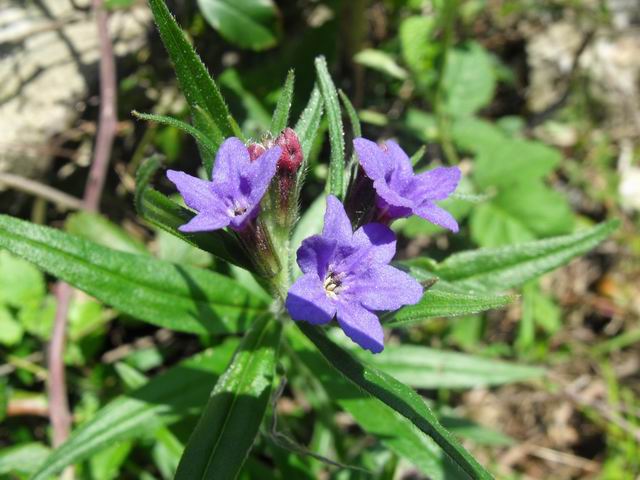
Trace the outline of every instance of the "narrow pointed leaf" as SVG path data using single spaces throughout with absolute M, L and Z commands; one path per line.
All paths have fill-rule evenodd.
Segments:
M 340 98 L 350 120 L 354 138 L 362 137 L 362 130 L 360 120 L 356 111 L 353 105 L 347 95 L 341 90 L 339 90 L 339 94 Z
M 381 401 L 408 419 L 420 430 L 431 437 L 460 468 L 473 480 L 493 479 L 492 475 L 480 465 L 450 432 L 443 427 L 421 397 L 413 390 L 389 375 L 374 367 L 362 363 L 350 353 L 332 342 L 320 328 L 301 321 L 298 326 L 303 332 L 315 345 L 328 362 L 354 384 Z
M 152 188 L 148 186 L 153 175 L 161 165 L 157 157 L 151 157 L 139 168 L 136 177 L 136 183 L 135 204 L 138 214 L 149 223 L 166 231 L 194 246 L 210 253 L 225 261 L 249 270 L 253 269 L 251 262 L 243 252 L 238 241 L 229 233 L 223 230 L 217 230 L 212 232 L 192 233 L 184 233 L 178 230 L 179 226 L 183 225 L 192 219 L 195 213 L 183 207 Z
M 218 87 L 195 51 L 186 38 L 183 32 L 169 11 L 164 0 L 148 0 L 162 40 L 175 68 L 176 74 L 182 90 L 192 110 L 198 105 L 205 109 L 210 115 L 225 138 L 233 135 L 231 116 Z
M 546 371 L 542 368 L 515 364 L 498 360 L 455 352 L 438 350 L 420 346 L 410 345 L 387 346 L 380 355 L 372 355 L 360 351 L 356 354 L 369 364 L 375 366 L 400 381 L 413 387 L 426 389 L 447 388 L 468 388 L 498 385 L 541 377 Z
M 178 119 L 165 115 L 147 114 L 134 111 L 133 115 L 142 120 L 150 121 L 177 128 L 192 136 L 204 150 L 203 153 L 208 158 L 214 158 L 220 144 L 195 127 Z
M 190 438 L 176 474 L 176 480 L 225 479 L 234 479 L 240 470 L 253 444 L 268 405 L 274 376 L 281 333 L 281 322 L 266 315 L 255 322 L 238 348 L 230 365 L 216 384 L 203 414 Z
M 267 309 L 262 300 L 254 297 L 234 281 L 220 274 L 191 267 L 172 264 L 146 256 L 130 254 L 113 250 L 51 228 L 36 225 L 0 214 L 0 246 L 33 263 L 40 268 L 80 289 L 122 312 L 149 323 L 174 330 L 193 333 L 228 333 L 244 331 L 249 322 Z
M 329 176 L 327 186 L 328 193 L 335 195 L 339 198 L 343 198 L 344 188 L 345 154 L 344 131 L 340 106 L 336 89 L 327 67 L 326 59 L 323 57 L 317 57 L 315 63 L 318 82 L 322 96 L 328 120 L 331 150 L 329 170 Z
M 46 459 L 32 480 L 43 480 L 48 479 L 68 466 L 85 460 L 97 452 L 119 442 L 144 436 L 154 432 L 159 427 L 173 423 L 186 415 L 196 415 L 206 402 L 211 390 L 217 379 L 227 366 L 237 344 L 237 340 L 231 339 L 213 349 L 199 354 L 183 362 L 149 381 L 139 388 L 113 400 L 100 410 L 89 421 L 73 431 L 69 439 Z
M 293 70 L 290 70 L 279 98 L 271 123 L 271 132 L 275 137 L 287 127 L 294 91 L 295 75 Z
M 506 295 L 469 294 L 433 288 L 424 293 L 422 300 L 418 304 L 404 307 L 391 315 L 391 319 L 384 324 L 389 327 L 402 327 L 418 323 L 430 318 L 441 317 L 449 317 L 473 314 L 492 309 L 504 307 L 513 302 L 518 297 Z
M 204 134 L 209 141 L 209 145 L 198 141 L 198 147 L 207 179 L 211 179 L 216 154 L 219 147 L 224 142 L 224 136 L 209 113 L 199 105 L 195 105 L 192 109 L 192 121 L 195 128 Z M 238 128 L 232 118 L 232 128 Z M 242 136 L 235 134 L 236 137 L 242 138 Z
M 307 105 L 300 117 L 294 129 L 299 138 L 303 152 L 303 156 L 305 165 L 311 152 L 313 144 L 318 132 L 323 112 L 323 102 L 321 93 L 316 85 L 312 92 Z
M 480 292 L 500 291 L 521 285 L 528 281 L 567 263 L 573 258 L 588 252 L 613 233 L 619 227 L 619 221 L 615 220 L 570 235 L 496 248 L 489 248 L 455 254 L 433 268 L 433 274 L 452 283 L 457 287 Z
M 394 452 L 410 461 L 424 474 L 434 480 L 444 480 L 450 478 L 467 478 L 463 471 L 445 455 L 430 437 L 421 431 L 408 419 L 378 399 L 365 392 L 342 376 L 336 374 L 330 364 L 297 329 L 288 329 L 288 340 L 295 354 L 295 361 L 300 360 L 308 369 L 311 375 L 319 381 L 331 400 L 353 416 L 355 420 L 366 432 L 379 438 L 381 442 Z

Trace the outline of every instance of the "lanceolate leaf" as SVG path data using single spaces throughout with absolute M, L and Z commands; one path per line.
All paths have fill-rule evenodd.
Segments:
M 403 383 L 419 388 L 429 389 L 444 388 L 469 388 L 504 384 L 539 377 L 545 374 L 545 369 L 535 367 L 515 364 L 487 358 L 455 352 L 450 352 L 412 345 L 400 345 L 398 346 L 388 346 L 380 355 L 371 355 L 364 352 L 358 353 L 367 363 L 374 365 Z
M 178 119 L 169 116 L 161 115 L 139 113 L 134 111 L 133 114 L 138 118 L 145 120 L 159 123 L 177 128 L 192 136 L 199 144 L 203 149 L 203 156 L 214 158 L 220 144 L 216 142 L 214 138 L 206 135 L 206 134 L 193 126 Z
M 177 76 L 184 94 L 192 110 L 199 105 L 209 113 L 224 137 L 228 137 L 233 135 L 231 116 L 218 87 L 215 83 L 204 65 L 169 11 L 163 0 L 148 0 L 163 42 L 173 62 Z
M 466 315 L 491 309 L 504 307 L 513 302 L 516 297 L 503 295 L 476 295 L 443 290 L 437 287 L 426 291 L 422 299 L 418 304 L 405 307 L 393 314 L 391 320 L 384 324 L 390 327 L 400 327 L 418 323 L 426 319 L 437 317 L 448 317 Z
M 300 117 L 294 129 L 299 138 L 303 152 L 305 165 L 307 161 L 317 134 L 322 117 L 323 109 L 323 103 L 321 93 L 316 85 L 312 92 L 307 105 Z
M 251 329 L 238 348 L 231 363 L 214 388 L 208 403 L 195 429 L 190 438 L 177 470 L 176 480 L 184 480 L 217 479 L 224 480 L 236 477 L 249 452 L 257 434 L 269 401 L 274 376 L 281 333 L 281 322 L 266 315 L 254 323 Z
M 295 76 L 293 70 L 290 70 L 281 93 L 275 110 L 273 116 L 271 124 L 271 133 L 275 136 L 287 127 L 289 114 L 291 108 L 294 89 Z
M 410 388 L 377 368 L 361 363 L 354 356 L 331 341 L 321 329 L 301 321 L 298 326 L 303 332 L 315 345 L 328 362 L 354 384 L 371 395 L 377 398 L 408 419 L 420 430 L 431 437 L 468 476 L 474 480 L 479 479 L 485 480 L 493 478 L 464 448 L 454 436 L 444 428 L 419 395 Z
M 143 436 L 154 432 L 158 427 L 172 423 L 186 415 L 196 415 L 205 403 L 217 378 L 225 369 L 238 342 L 234 339 L 227 341 L 223 344 L 193 357 L 153 379 L 141 387 L 125 395 L 116 398 L 99 411 L 92 419 L 75 430 L 67 441 L 48 457 L 32 480 L 43 480 L 48 479 L 68 466 L 83 461 L 97 452 L 118 442 Z
M 344 188 L 345 154 L 344 133 L 340 106 L 335 86 L 328 71 L 326 60 L 324 57 L 318 57 L 315 62 L 318 81 L 322 95 L 328 119 L 331 150 L 328 185 L 328 193 L 335 195 L 339 198 L 343 198 Z
M 6 476 L 2 478 L 23 478 L 21 477 L 13 477 L 9 475 L 18 473 L 25 474 L 32 474 L 44 460 L 50 452 L 49 448 L 40 443 L 34 442 L 3 448 L 0 452 L 0 475 Z
M 455 254 L 433 268 L 433 274 L 452 283 L 457 287 L 480 292 L 499 291 L 521 285 L 526 282 L 569 262 L 573 258 L 583 254 L 595 247 L 615 231 L 619 224 L 617 219 L 574 234 L 503 247 L 483 249 Z
M 195 333 L 222 333 L 243 331 L 250 321 L 266 309 L 265 304 L 229 278 L 219 274 L 191 267 L 175 265 L 146 256 L 136 255 L 115 251 L 51 228 L 39 226 L 3 215 L 0 218 L 0 246 L 33 263 L 40 268 L 123 312 L 152 324 L 179 331 Z
M 288 339 L 295 355 L 295 360 L 300 360 L 309 369 L 309 374 L 318 379 L 330 398 L 353 416 L 356 421 L 365 431 L 378 437 L 389 449 L 410 461 L 423 473 L 433 480 L 442 480 L 450 478 L 466 478 L 465 474 L 448 458 L 432 439 L 417 428 L 406 418 L 378 399 L 363 391 L 340 375 L 336 375 L 330 364 L 297 329 L 288 329 Z
M 230 234 L 223 230 L 199 233 L 184 233 L 178 230 L 178 227 L 188 222 L 195 214 L 148 186 L 150 179 L 160 166 L 160 163 L 156 157 L 151 157 L 139 168 L 136 177 L 136 186 L 135 203 L 138 214 L 148 222 L 170 233 L 194 246 L 210 253 L 223 260 L 249 270 L 253 270 L 250 260 L 244 254 L 238 241 Z

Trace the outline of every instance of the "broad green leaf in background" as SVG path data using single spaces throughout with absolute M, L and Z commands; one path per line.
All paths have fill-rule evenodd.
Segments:
M 367 432 L 378 437 L 388 448 L 412 462 L 421 472 L 434 480 L 444 480 L 451 475 L 464 475 L 444 454 L 431 438 L 417 428 L 406 418 L 378 399 L 364 392 L 341 376 L 337 375 L 325 358 L 316 351 L 308 339 L 297 329 L 289 328 L 287 337 L 297 359 L 301 360 L 315 379 L 319 380 L 331 400 L 335 402 L 352 415 L 358 424 Z
M 113 223 L 102 215 L 90 212 L 77 212 L 67 217 L 65 224 L 65 229 L 68 233 L 85 238 L 91 241 L 110 248 L 120 251 L 137 254 L 146 254 L 149 252 L 143 242 L 135 238 L 121 227 Z
M 226 40 L 241 47 L 256 50 L 263 50 L 274 46 L 277 42 L 280 34 L 279 13 L 275 4 L 272 0 L 198 0 L 199 7 L 207 22 L 221 34 Z
M 419 275 L 421 271 L 443 279 L 462 289 L 479 292 L 497 292 L 522 285 L 526 282 L 565 264 L 573 258 L 588 252 L 612 234 L 620 224 L 617 219 L 587 229 L 581 230 L 574 234 L 503 247 L 474 250 L 454 254 L 439 264 L 423 259 L 417 259 L 402 263 Z
M 0 305 L 5 304 L 17 308 L 21 308 L 25 303 L 36 302 L 40 301 L 45 295 L 45 282 L 41 272 L 30 263 L 13 255 L 6 251 L 0 249 Z
M 463 116 L 472 114 L 489 104 L 493 97 L 496 84 L 496 76 L 490 56 L 482 46 L 473 42 L 468 44 L 466 48 L 455 48 L 450 52 L 443 80 L 443 85 L 445 93 L 445 110 L 453 116 Z
M 324 104 L 329 126 L 329 135 L 331 147 L 331 152 L 329 170 L 329 176 L 327 184 L 327 192 L 336 196 L 342 200 L 344 191 L 345 155 L 344 129 L 342 121 L 342 116 L 337 92 L 334 84 L 328 71 L 327 63 L 325 57 L 318 57 L 315 62 L 317 78 Z
M 401 80 L 407 79 L 408 75 L 407 71 L 398 65 L 394 58 L 389 54 L 381 50 L 371 49 L 364 49 L 356 54 L 354 57 L 354 61 L 362 65 L 381 72 L 394 78 Z
M 275 371 L 282 327 L 282 323 L 266 314 L 255 322 L 239 346 L 231 363 L 214 388 L 208 403 L 187 445 L 176 474 L 176 480 L 223 479 L 234 479 L 240 470 L 253 444 L 269 402 Z
M 69 439 L 45 460 L 32 480 L 46 480 L 69 465 L 81 462 L 95 453 L 118 442 L 140 437 L 151 433 L 160 426 L 172 423 L 186 415 L 196 415 L 205 403 L 217 378 L 225 369 L 237 344 L 236 339 L 231 339 L 211 350 L 206 351 L 188 359 L 148 382 L 140 388 L 115 399 L 105 406 L 89 421 L 73 431 Z
M 186 266 L 180 266 L 143 256 L 118 252 L 56 230 L 2 215 L 0 219 L 0 246 L 34 263 L 40 268 L 125 313 L 158 326 L 191 333 L 219 333 L 243 331 L 250 321 L 266 309 L 265 304 L 229 278 L 219 274 Z
M 470 388 L 506 384 L 541 377 L 546 372 L 541 368 L 515 364 L 468 354 L 444 351 L 415 345 L 388 346 L 380 355 L 371 355 L 361 350 L 357 352 L 358 356 L 370 365 L 374 365 L 403 383 L 418 388 L 430 389 L 445 388 Z
M 472 211 L 470 222 L 471 236 L 474 242 L 483 247 L 496 247 L 504 245 L 518 244 L 529 241 L 535 240 L 535 236 L 531 230 L 523 223 L 524 218 L 516 217 L 492 202 L 489 202 L 478 206 Z
M 211 139 L 231 137 L 236 133 L 235 123 L 217 86 L 197 54 L 186 38 L 183 32 L 169 11 L 164 0 L 148 0 L 163 43 L 174 65 L 178 81 L 190 107 L 195 123 L 196 128 L 208 134 Z M 207 164 L 209 151 L 199 141 L 207 175 L 210 175 L 211 169 Z M 213 125 L 217 132 L 214 136 L 206 128 Z M 199 115 L 195 115 L 198 108 L 202 109 Z M 203 115 L 210 118 L 203 119 Z
M 473 480 L 480 479 L 484 480 L 494 478 L 467 451 L 453 435 L 443 427 L 421 397 L 413 390 L 377 368 L 361 363 L 354 356 L 331 341 L 320 328 L 300 321 L 297 325 L 314 344 L 329 363 L 352 383 L 371 395 L 377 398 L 408 419 L 420 430 L 431 437 L 460 468 Z
M 157 157 L 151 157 L 141 165 L 136 174 L 136 183 L 135 204 L 138 214 L 144 219 L 153 225 L 166 231 L 188 243 L 235 265 L 251 270 L 252 266 L 250 261 L 240 246 L 239 242 L 230 234 L 223 230 L 201 233 L 189 234 L 178 231 L 178 227 L 192 219 L 195 214 L 148 186 L 153 174 L 160 168 L 160 163 Z
M 308 162 L 308 158 L 311 152 L 313 144 L 318 132 L 323 112 L 323 100 L 319 89 L 315 85 L 308 102 L 294 129 L 300 141 L 303 153 L 303 164 L 299 170 L 303 173 Z
M 236 95 L 248 114 L 247 119 L 243 126 L 245 130 L 253 131 L 256 133 L 265 131 L 269 128 L 271 120 L 270 114 L 260 100 L 250 91 L 244 85 L 243 79 L 238 71 L 232 68 L 228 68 L 220 75 L 218 80 L 221 86 L 228 88 Z
M 436 286 L 426 291 L 422 299 L 418 304 L 404 307 L 390 315 L 390 320 L 383 325 L 394 328 L 402 327 L 419 323 L 429 318 L 461 316 L 507 306 L 515 300 L 515 296 L 499 295 L 476 295 L 447 290 L 436 284 Z
M 14 317 L 9 309 L 2 305 L 0 305 L 0 345 L 11 346 L 18 344 L 23 339 L 24 330 L 22 326 Z
M 556 168 L 562 157 L 559 151 L 542 143 L 517 139 L 512 139 L 494 143 L 488 143 L 489 146 L 480 150 L 474 168 L 474 179 L 480 189 L 492 187 L 505 188 L 514 187 L 514 183 L 519 186 L 535 179 L 541 179 Z
M 437 22 L 435 17 L 431 16 L 411 16 L 404 20 L 400 26 L 400 41 L 402 54 L 405 62 L 417 78 L 419 84 L 426 86 L 430 85 L 437 78 L 434 70 L 435 62 L 442 49 L 440 42 L 434 40 L 434 34 L 437 27 Z
M 38 467 L 45 459 L 50 451 L 48 447 L 40 443 L 34 442 L 3 448 L 0 452 L 0 475 L 8 475 L 3 478 L 15 478 L 10 475 L 18 473 L 28 475 L 33 474 Z
M 275 137 L 287 127 L 294 91 L 295 75 L 293 70 L 289 70 L 288 74 L 280 95 L 272 118 L 270 131 Z

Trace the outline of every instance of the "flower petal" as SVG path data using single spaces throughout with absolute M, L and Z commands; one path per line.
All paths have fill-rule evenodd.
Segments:
M 415 214 L 437 225 L 450 230 L 455 233 L 457 233 L 459 229 L 456 219 L 448 212 L 440 207 L 430 202 L 426 202 L 418 208 L 414 210 Z
M 384 180 L 374 180 L 374 187 L 378 196 L 382 198 L 388 205 L 395 207 L 400 207 L 411 208 L 415 206 L 415 204 L 412 200 L 401 195 L 387 184 Z
M 322 233 L 322 236 L 332 239 L 342 244 L 349 243 L 351 242 L 353 233 L 351 223 L 345 211 L 344 207 L 337 197 L 330 195 L 327 198 L 327 205 L 324 220 L 324 225 Z
M 282 152 L 281 147 L 273 147 L 261 155 L 249 165 L 247 179 L 249 182 L 251 190 L 249 199 L 252 204 L 258 204 L 262 199 L 277 171 L 277 164 Z
M 386 154 L 390 159 L 397 176 L 402 177 L 411 177 L 413 174 L 413 169 L 410 158 L 408 156 L 396 142 L 392 140 L 385 141 L 386 149 L 387 149 Z
M 365 266 L 369 267 L 371 263 L 379 263 L 386 264 L 390 262 L 396 252 L 396 236 L 388 227 L 379 223 L 369 223 L 358 229 L 353 236 L 353 245 L 358 251 L 353 255 L 363 255 L 362 262 L 366 262 Z
M 224 141 L 217 152 L 212 174 L 212 180 L 217 183 L 230 183 L 234 185 L 238 185 L 240 181 L 240 177 L 241 173 L 246 171 L 250 163 L 250 156 L 247 148 L 239 138 L 231 137 Z
M 287 310 L 292 318 L 297 321 L 306 321 L 313 324 L 324 324 L 331 321 L 336 312 L 336 302 L 329 299 L 324 290 L 321 279 L 316 275 L 312 273 L 303 275 L 290 287 L 285 304 Z
M 385 163 L 384 153 L 380 147 L 375 142 L 362 138 L 356 138 L 353 142 L 354 148 L 358 156 L 360 164 L 363 168 L 367 176 L 373 180 L 383 179 L 387 171 L 387 166 Z
M 180 231 L 189 233 L 194 232 L 211 231 L 220 229 L 228 226 L 231 220 L 229 216 L 221 212 L 209 211 L 204 211 L 192 218 L 188 223 L 183 225 L 178 228 Z
M 168 179 L 175 184 L 177 188 L 184 200 L 187 206 L 197 211 L 205 210 L 217 202 L 217 198 L 214 193 L 211 187 L 211 182 L 206 181 L 179 171 L 172 170 L 168 170 L 167 175 Z
M 339 324 L 347 336 L 363 348 L 369 350 L 373 353 L 380 353 L 384 347 L 384 333 L 379 320 L 376 315 L 361 306 L 357 303 L 348 303 L 344 302 L 338 304 L 337 318 Z
M 328 265 L 334 255 L 338 243 L 334 240 L 319 235 L 315 235 L 304 240 L 297 252 L 297 262 L 304 274 L 314 274 L 323 279 L 327 272 Z
M 394 311 L 406 305 L 412 305 L 419 302 L 423 294 L 423 288 L 418 281 L 406 273 L 389 265 L 379 265 L 371 268 L 359 277 L 357 283 L 352 290 L 365 308 L 373 310 L 385 310 Z
M 424 200 L 443 200 L 450 196 L 458 186 L 461 176 L 461 170 L 457 167 L 439 167 L 415 176 L 411 186 L 412 193 L 412 197 L 419 203 Z

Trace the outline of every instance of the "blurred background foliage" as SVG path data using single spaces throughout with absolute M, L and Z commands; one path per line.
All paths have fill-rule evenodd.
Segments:
M 337 86 L 351 98 L 368 139 L 396 138 L 421 169 L 457 163 L 466 175 L 457 195 L 444 203 L 463 226 L 455 237 L 415 217 L 397 224 L 402 259 L 420 254 L 440 260 L 454 251 L 503 245 L 569 233 L 609 218 L 623 219 L 617 238 L 567 267 L 524 286 L 520 301 L 506 310 L 453 319 L 435 319 L 392 335 L 390 343 L 449 349 L 548 367 L 545 377 L 513 384 L 532 375 L 514 370 L 497 381 L 483 368 L 457 386 L 455 372 L 429 384 L 420 373 L 429 371 L 421 356 L 403 358 L 395 374 L 424 394 L 483 463 L 502 478 L 575 478 L 636 479 L 640 474 L 640 322 L 640 164 L 640 8 L 635 0 L 199 0 L 166 2 L 215 77 L 244 133 L 259 140 L 268 126 L 287 72 L 295 68 L 296 82 L 292 119 L 300 114 L 315 83 L 314 57 L 326 55 Z M 97 115 L 96 55 L 78 39 L 83 22 L 93 25 L 85 2 L 65 0 L 2 1 L 0 74 L 7 79 L 0 91 L 1 132 L 0 171 L 25 175 L 76 197 L 82 196 Z M 109 0 L 118 64 L 118 134 L 101 215 L 77 212 L 11 188 L 0 189 L 0 211 L 54 226 L 121 250 L 154 256 L 201 267 L 225 269 L 210 256 L 138 221 L 133 208 L 134 174 L 144 158 L 159 151 L 167 164 L 195 172 L 199 163 L 195 142 L 175 127 L 137 121 L 130 115 L 133 110 L 186 117 L 189 113 L 144 1 Z M 56 309 L 50 279 L 26 262 L 0 252 L 0 478 L 25 478 L 49 450 L 44 354 Z M 156 329 L 128 318 L 90 298 L 77 293 L 69 315 L 68 379 L 75 426 L 84 423 L 109 401 L 206 346 L 231 353 L 233 345 Z M 421 478 L 418 470 L 368 437 L 347 414 L 339 414 L 327 429 L 322 408 L 310 416 L 311 407 L 324 404 L 316 385 L 288 385 L 277 405 L 279 428 L 297 441 L 289 445 L 266 432 L 245 468 L 244 478 L 370 478 L 368 473 L 333 466 L 307 454 L 311 452 L 349 464 L 363 465 L 378 478 Z M 118 478 L 171 479 L 195 415 L 168 426 L 153 424 L 135 439 L 109 446 L 76 469 L 80 478 L 103 480 Z M 327 171 L 327 136 L 320 136 L 310 155 L 309 181 L 301 199 L 306 207 L 320 194 Z M 58 43 L 60 62 L 43 65 L 38 42 Z M 51 71 L 68 85 L 39 84 Z M 452 357 L 452 370 L 461 375 L 471 367 Z M 232 273 L 249 282 L 240 269 Z

